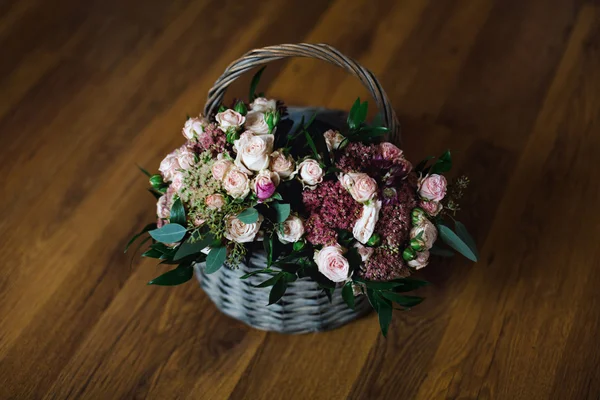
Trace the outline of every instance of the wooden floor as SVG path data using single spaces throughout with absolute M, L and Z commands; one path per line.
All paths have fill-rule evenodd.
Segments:
M 174 399 L 599 399 L 600 384 L 600 2 L 558 0 L 486 0 L 292 1 L 8 0 L 0 2 L 0 254 L 0 399 Z M 421 292 L 427 299 L 419 308 L 396 314 L 388 340 L 382 338 L 374 315 L 332 332 L 289 337 L 253 330 L 220 314 L 194 282 L 176 288 L 146 287 L 145 282 L 162 271 L 153 261 L 122 254 L 129 235 L 153 218 L 154 205 L 135 163 L 156 170 L 162 155 L 182 142 L 180 131 L 186 115 L 200 112 L 210 86 L 228 63 L 254 46 L 301 41 L 328 43 L 360 61 L 380 78 L 402 120 L 406 154 L 414 161 L 452 147 L 458 173 L 467 173 L 472 181 L 462 220 L 471 227 L 481 248 L 481 262 L 474 264 L 462 258 L 434 262 L 419 275 L 434 283 Z M 295 105 L 317 105 L 348 109 L 355 97 L 368 95 L 356 80 L 319 61 L 297 60 L 272 64 L 263 77 L 266 93 Z M 250 77 L 234 85 L 227 96 L 244 95 Z

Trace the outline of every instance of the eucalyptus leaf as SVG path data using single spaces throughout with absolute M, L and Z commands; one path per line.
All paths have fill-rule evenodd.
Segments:
M 477 246 L 473 237 L 469 234 L 465 225 L 458 221 L 455 221 L 455 229 L 456 233 L 463 242 L 467 244 L 477 259 L 480 257 L 477 250 Z
M 186 222 L 186 216 L 184 207 L 181 199 L 177 198 L 174 202 L 170 212 L 170 217 L 169 219 L 171 223 L 177 224 L 185 226 Z
M 354 310 L 355 306 L 355 299 L 352 287 L 352 282 L 350 281 L 343 286 L 342 291 L 342 297 L 350 309 Z
M 439 256 L 444 257 L 453 257 L 455 253 L 451 250 L 446 248 L 444 248 L 436 244 L 434 244 L 432 248 L 429 250 L 430 254 Z
M 193 267 L 189 266 L 179 267 L 167 272 L 152 280 L 148 282 L 148 286 L 149 285 L 172 286 L 177 285 L 184 283 L 188 281 L 192 278 L 193 274 Z
M 212 248 L 208 254 L 206 258 L 206 266 L 205 271 L 207 274 L 211 274 L 219 270 L 223 265 L 226 259 L 227 254 L 227 250 L 225 246 L 218 246 Z
M 279 279 L 273 286 L 270 292 L 269 297 L 269 301 L 268 305 L 274 304 L 275 303 L 280 300 L 285 293 L 285 292 L 287 288 L 287 281 L 284 279 Z
M 448 227 L 439 223 L 437 226 L 440 236 L 445 243 L 470 260 L 476 262 L 477 260 L 477 256 L 461 238 Z
M 261 76 L 266 67 L 267 66 L 263 66 L 263 67 L 259 69 L 253 77 L 251 81 L 249 92 L 249 100 L 252 101 L 256 98 L 256 90 L 258 85 L 260 81 Z
M 161 228 L 149 231 L 149 233 L 152 237 L 154 239 L 162 243 L 174 243 L 179 241 L 185 236 L 186 232 L 186 228 L 180 225 L 175 223 L 170 223 L 172 224 L 167 224 L 162 227 Z
M 291 211 L 290 204 L 284 203 L 273 203 L 273 207 L 276 211 L 276 217 L 278 219 L 274 222 L 280 223 L 284 222 L 289 216 Z
M 251 207 L 252 208 L 248 208 L 240 213 L 237 217 L 241 221 L 246 224 L 252 224 L 256 222 L 257 222 L 259 215 L 258 211 L 255 208 Z
M 209 232 L 204 237 L 199 240 L 192 242 L 191 243 L 189 239 L 183 243 L 178 247 L 177 251 L 174 256 L 174 260 L 179 260 L 190 255 L 196 254 L 200 252 L 207 247 L 215 240 L 215 236 Z

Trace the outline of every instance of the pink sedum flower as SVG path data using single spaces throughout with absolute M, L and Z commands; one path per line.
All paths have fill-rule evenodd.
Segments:
M 340 175 L 339 180 L 343 187 L 347 189 L 356 202 L 365 203 L 375 198 L 378 190 L 377 182 L 365 173 L 349 173 Z
M 422 179 L 419 184 L 419 195 L 424 199 L 431 201 L 440 201 L 446 196 L 447 183 L 446 179 L 443 175 L 433 174 L 427 176 Z
M 257 197 L 260 202 L 264 201 L 271 197 L 275 192 L 278 185 L 279 185 L 280 179 L 278 174 L 274 172 L 267 170 L 262 170 L 255 178 L 253 182 L 252 188 Z
M 349 268 L 348 260 L 343 255 L 345 249 L 338 244 L 331 246 L 327 246 L 320 250 L 315 252 L 314 256 L 314 260 L 317 265 L 320 272 L 330 280 L 334 282 L 343 282 L 348 278 Z
M 444 208 L 443 207 L 441 203 L 436 201 L 427 201 L 421 200 L 419 203 L 419 207 L 424 210 L 427 214 L 433 217 L 438 215 L 440 211 Z

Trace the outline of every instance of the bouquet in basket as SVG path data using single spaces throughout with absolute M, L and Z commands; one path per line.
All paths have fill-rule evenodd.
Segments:
M 253 290 L 270 290 L 269 304 L 277 303 L 296 280 L 307 277 L 315 281 L 329 298 L 338 289 L 349 308 L 354 308 L 356 296 L 365 296 L 378 314 L 383 335 L 387 333 L 393 308 L 409 308 L 421 303 L 422 297 L 405 294 L 428 283 L 411 277 L 412 272 L 426 267 L 432 254 L 447 255 L 454 249 L 473 261 L 477 259 L 475 244 L 463 225 L 454 219 L 459 200 L 469 181 L 464 176 L 449 183 L 444 176 L 452 167 L 450 151 L 414 166 L 396 145 L 382 140 L 388 131 L 377 119 L 367 124 L 367 102 L 355 101 L 341 129 L 315 124 L 312 117 L 292 122 L 283 102 L 255 94 L 261 71 L 252 80 L 249 102 L 237 101 L 228 107 L 222 105 L 216 113 L 187 119 L 181 131 L 186 142 L 165 157 L 155 175 L 148 174 L 152 192 L 157 198 L 157 221 L 147 226 L 129 242 L 148 233 L 150 244 L 142 256 L 159 259 L 175 267 L 148 283 L 154 285 L 176 285 L 191 280 L 195 263 L 204 263 L 205 274 L 215 273 L 221 268 L 236 268 L 254 252 L 265 251 L 267 264 L 239 277 L 243 279 L 260 274 L 266 279 Z

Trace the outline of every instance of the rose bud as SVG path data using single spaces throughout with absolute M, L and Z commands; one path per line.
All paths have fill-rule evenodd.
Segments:
M 366 245 L 371 247 L 375 247 L 379 245 L 381 241 L 381 236 L 377 233 L 373 233 L 367 242 Z
M 233 109 L 237 112 L 242 115 L 246 115 L 247 113 L 247 108 L 244 102 L 242 101 L 238 101 Z
M 220 210 L 225 204 L 225 199 L 223 195 L 219 194 L 212 194 L 208 196 L 207 196 L 205 200 L 205 203 L 209 209 L 218 210 Z
M 293 243 L 293 250 L 296 251 L 300 251 L 304 249 L 306 244 L 307 243 L 303 240 L 300 240 Z
M 408 261 L 408 266 L 412 268 L 419 269 L 423 268 L 424 267 L 428 264 L 429 255 L 429 251 L 418 252 L 415 259 Z
M 161 175 L 157 174 L 150 176 L 149 181 L 150 185 L 154 188 L 158 188 L 164 184 L 163 180 Z
M 408 261 L 412 260 L 416 258 L 416 253 L 412 248 L 408 247 L 403 251 L 402 256 L 404 260 Z
M 414 208 L 411 213 L 413 226 L 414 225 L 419 225 L 423 220 L 427 219 L 425 212 L 420 208 Z
M 437 229 L 428 219 L 425 219 L 419 223 L 421 224 L 415 226 L 411 229 L 410 234 L 411 239 L 416 239 L 423 243 L 426 249 L 430 249 L 433 245 L 437 239 L 438 234 Z
M 433 217 L 439 214 L 439 213 L 443 208 L 442 204 L 440 202 L 432 201 L 425 201 L 421 200 L 418 205 L 428 214 Z
M 275 173 L 268 170 L 262 170 L 256 177 L 253 182 L 252 188 L 257 197 L 260 202 L 264 201 L 269 198 L 274 194 L 277 187 L 280 181 L 279 175 Z
M 411 248 L 416 251 L 422 251 L 426 249 L 425 243 L 422 240 L 414 238 L 415 239 L 411 239 L 409 243 Z

